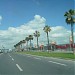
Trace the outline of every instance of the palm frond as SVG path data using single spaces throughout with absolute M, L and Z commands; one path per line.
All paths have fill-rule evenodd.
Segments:
M 35 31 L 34 35 L 35 37 L 39 37 L 40 36 L 40 32 L 39 31 Z
M 51 31 L 50 26 L 46 25 L 48 26 L 45 26 L 43 30 L 46 32 L 46 33 Z

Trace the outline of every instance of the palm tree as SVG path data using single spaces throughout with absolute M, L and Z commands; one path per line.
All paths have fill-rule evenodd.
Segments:
M 28 49 L 28 45 L 29 37 L 26 37 L 25 39 L 27 42 L 27 51 Z
M 19 51 L 21 49 L 20 44 L 21 46 L 21 42 L 18 42 L 16 45 L 16 49 Z
M 20 41 L 17 45 L 19 50 L 20 49 L 22 52 L 23 50 L 23 48 L 22 47 L 25 42 L 25 40 Z
M 46 32 L 47 36 L 48 48 L 49 51 L 49 39 L 48 32 L 52 31 L 51 30 L 50 26 L 46 25 L 43 30 Z
M 30 45 L 30 49 L 31 47 L 31 40 L 33 40 L 33 36 L 31 35 L 29 35 Z
M 72 45 L 74 44 L 74 40 L 73 33 L 73 26 L 75 22 L 75 17 L 74 19 L 75 11 L 71 9 L 69 11 L 64 14 L 65 18 L 66 16 L 66 21 L 65 19 L 66 23 L 71 25 L 71 31 L 72 41 Z M 71 51 L 74 51 L 73 48 L 74 47 L 70 48 L 73 50 Z
M 37 47 L 39 47 L 38 42 L 38 37 L 40 37 L 40 32 L 39 31 L 35 31 L 34 36 L 37 37 Z
M 22 42 L 23 46 L 22 51 L 24 50 L 24 45 L 26 42 L 26 40 L 22 40 Z
M 26 43 L 26 40 L 22 40 L 22 43 Z
M 22 41 L 19 42 L 20 48 L 21 50 L 22 48 Z
M 15 50 L 17 50 L 17 45 L 18 44 L 14 45 Z
M 13 46 L 16 48 L 16 45 Z

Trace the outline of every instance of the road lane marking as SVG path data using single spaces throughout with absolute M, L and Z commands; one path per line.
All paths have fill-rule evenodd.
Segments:
M 68 65 L 64 64 L 52 61 L 47 61 L 49 62 L 61 65 L 66 66 Z
M 30 57 L 32 56 L 28 56 L 26 57 Z
M 21 71 L 23 71 L 23 69 L 17 64 L 16 63 L 17 68 Z
M 12 60 L 14 61 L 13 57 Z
M 33 57 L 36 59 L 41 60 L 41 58 Z
M 10 59 L 11 57 L 14 62 L 14 59 L 9 55 Z
M 11 57 L 10 54 L 9 57 Z

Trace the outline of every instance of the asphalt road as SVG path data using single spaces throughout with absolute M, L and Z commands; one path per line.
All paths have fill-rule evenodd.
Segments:
M 42 57 L 40 56 L 27 55 L 12 53 L 2 53 L 4 54 L 0 54 L 0 75 L 75 75 L 74 71 L 75 69 L 74 70 L 75 65 L 75 61 L 61 59 L 53 58 Z

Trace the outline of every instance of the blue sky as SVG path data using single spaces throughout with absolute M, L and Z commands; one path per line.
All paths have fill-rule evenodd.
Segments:
M 46 24 L 50 25 L 51 26 L 55 26 L 60 25 L 65 27 L 69 29 L 70 29 L 70 26 L 66 26 L 68 25 L 65 23 L 64 13 L 70 9 L 74 9 L 74 0 L 0 0 L 0 14 L 2 17 L 2 19 L 0 27 L 1 30 L 5 30 L 9 28 L 7 27 L 17 27 L 21 25 L 22 24 L 26 23 L 32 19 L 33 19 L 33 16 L 37 14 L 38 15 L 43 16 L 46 20 Z

